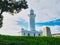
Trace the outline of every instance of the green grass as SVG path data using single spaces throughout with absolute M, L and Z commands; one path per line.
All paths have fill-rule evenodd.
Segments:
M 60 45 L 60 37 L 31 37 L 19 36 L 10 36 L 0 35 L 0 45 Z

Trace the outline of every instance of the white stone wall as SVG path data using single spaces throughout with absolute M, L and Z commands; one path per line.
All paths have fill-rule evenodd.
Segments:
M 42 33 L 37 31 L 33 31 L 21 30 L 23 31 L 19 31 L 21 32 L 20 35 L 21 36 L 40 36 L 41 34 Z

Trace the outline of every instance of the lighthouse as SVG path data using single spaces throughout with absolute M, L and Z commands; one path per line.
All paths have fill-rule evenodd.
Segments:
M 35 16 L 34 11 L 33 9 L 30 10 L 29 19 L 29 27 L 31 31 L 35 31 L 35 18 L 36 14 Z
M 21 29 L 19 33 L 20 33 L 20 36 L 41 36 L 41 32 L 36 30 L 35 27 L 35 16 L 36 16 L 33 9 L 31 9 L 29 14 L 28 17 L 29 17 L 29 21 L 28 25 L 30 29 L 29 30 L 25 30 L 24 28 Z

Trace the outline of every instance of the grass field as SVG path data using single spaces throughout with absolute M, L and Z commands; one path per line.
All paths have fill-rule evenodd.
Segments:
M 30 37 L 18 36 L 10 36 L 0 35 L 0 45 L 60 45 L 60 37 Z

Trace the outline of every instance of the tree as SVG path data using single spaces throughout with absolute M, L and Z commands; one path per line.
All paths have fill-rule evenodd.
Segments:
M 18 0 L 20 1 L 12 0 L 0 0 L 0 29 L 2 26 L 3 22 L 3 18 L 2 13 L 5 12 L 10 12 L 13 16 L 13 13 L 18 13 L 23 9 L 27 9 L 28 8 L 27 1 L 25 0 Z

